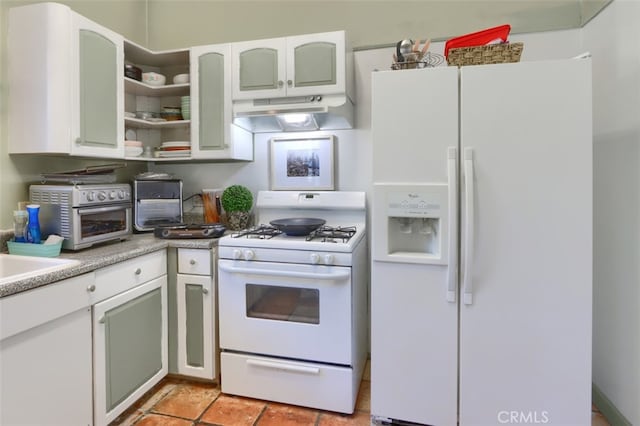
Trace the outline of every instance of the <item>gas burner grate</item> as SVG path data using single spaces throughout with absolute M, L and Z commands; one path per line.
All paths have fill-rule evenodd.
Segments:
M 250 238 L 265 239 L 269 239 L 281 234 L 283 232 L 270 225 L 259 225 L 238 232 L 238 233 L 231 234 L 231 238 L 238 238 L 243 237 Z
M 322 242 L 338 243 L 339 242 L 346 243 L 349 239 L 355 235 L 356 231 L 356 227 L 354 226 L 341 227 L 321 226 L 321 227 L 312 232 L 306 237 L 306 241 L 319 240 Z

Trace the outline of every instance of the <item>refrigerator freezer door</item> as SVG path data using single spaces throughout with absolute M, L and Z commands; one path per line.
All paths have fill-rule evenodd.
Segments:
M 464 244 L 473 239 L 473 305 L 462 304 L 460 310 L 460 425 L 500 424 L 517 418 L 519 423 L 540 423 L 560 425 L 590 425 L 591 359 L 592 227 L 591 60 L 581 59 L 465 67 L 461 67 L 461 153 L 473 149 L 474 224 L 466 228 L 464 213 L 461 218 L 464 272 Z M 461 211 L 467 210 L 463 195 Z M 472 238 L 464 230 L 474 231 Z
M 380 221 L 387 220 L 388 210 L 377 206 L 386 190 L 374 189 L 372 246 L 374 255 L 371 278 L 371 415 L 431 425 L 455 425 L 457 420 L 457 352 L 458 306 L 455 302 L 455 289 L 449 290 L 449 278 L 455 281 L 455 270 L 448 274 L 452 259 L 445 247 L 441 251 L 445 262 L 420 263 L 402 262 L 398 254 L 393 262 L 375 255 L 382 253 L 386 238 L 381 233 Z M 448 189 L 457 187 L 455 176 L 451 177 L 449 171 L 457 165 L 455 148 L 458 144 L 458 71 L 455 66 L 431 69 L 378 72 L 372 73 L 372 120 L 374 188 L 411 187 L 435 187 L 448 208 L 445 221 L 457 224 L 457 208 L 451 207 L 453 199 L 457 201 L 457 194 L 449 194 Z M 457 241 L 456 233 L 441 225 L 451 240 Z M 454 214 L 454 219 L 449 221 L 450 213 Z
M 445 302 L 446 267 L 439 265 L 402 264 L 375 261 L 372 268 L 371 309 L 371 415 L 431 425 L 455 425 L 457 416 L 457 304 Z
M 458 67 L 441 67 L 439 68 L 376 72 L 372 73 L 372 102 L 373 180 L 377 183 L 447 183 L 447 169 L 448 147 L 458 147 Z

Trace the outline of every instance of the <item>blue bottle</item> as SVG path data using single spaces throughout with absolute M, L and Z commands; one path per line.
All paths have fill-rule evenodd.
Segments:
M 27 239 L 28 242 L 37 244 L 41 244 L 41 234 L 39 220 L 39 210 L 40 206 L 37 204 L 31 204 L 26 206 L 28 214 Z

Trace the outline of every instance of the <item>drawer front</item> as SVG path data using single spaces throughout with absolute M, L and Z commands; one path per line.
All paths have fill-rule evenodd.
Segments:
M 294 361 L 235 353 L 223 352 L 221 356 L 221 391 L 226 393 L 267 400 L 345 413 L 353 413 L 359 384 L 351 368 L 320 364 Z
M 88 273 L 35 289 L 9 296 L 0 299 L 0 340 L 53 320 L 80 309 L 90 306 L 90 289 L 94 282 L 94 273 Z
M 178 251 L 178 273 L 186 274 L 205 275 L 209 276 L 212 275 L 212 251 L 203 249 L 184 249 L 180 248 Z
M 166 274 L 167 272 L 167 262 L 166 249 L 155 252 L 131 259 L 100 269 L 96 271 L 96 287 L 92 293 L 92 303 L 96 303 Z

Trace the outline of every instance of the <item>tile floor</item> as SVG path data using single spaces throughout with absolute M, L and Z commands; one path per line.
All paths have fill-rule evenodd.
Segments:
M 370 386 L 369 365 L 367 365 L 358 396 L 355 412 L 351 415 L 347 415 L 223 394 L 217 385 L 169 377 L 163 380 L 150 391 L 136 404 L 114 421 L 110 426 L 206 426 L 210 425 L 221 426 L 370 426 Z M 592 416 L 592 426 L 610 426 L 594 405 Z
M 168 377 L 159 383 L 132 407 L 112 422 L 110 426 L 249 426 L 370 426 L 370 385 L 369 364 L 367 364 L 362 380 L 354 414 L 349 415 L 223 394 L 217 385 Z

